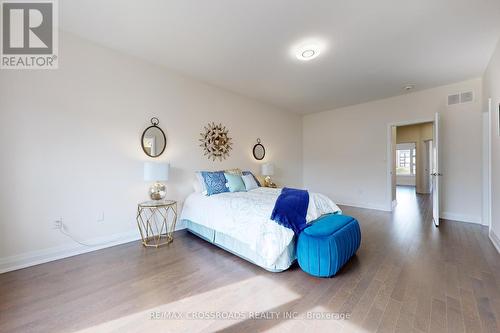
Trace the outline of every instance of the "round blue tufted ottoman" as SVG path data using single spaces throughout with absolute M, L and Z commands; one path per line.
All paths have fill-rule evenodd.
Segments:
M 357 220 L 350 216 L 330 214 L 322 217 L 301 232 L 298 238 L 297 251 L 298 262 L 302 270 L 314 276 L 321 277 L 333 277 L 349 259 L 355 254 L 361 243 L 361 231 Z

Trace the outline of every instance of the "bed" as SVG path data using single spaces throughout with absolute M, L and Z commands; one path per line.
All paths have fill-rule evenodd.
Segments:
M 260 187 L 246 192 L 223 193 L 207 196 L 199 192 L 192 193 L 185 201 L 181 215 L 181 219 L 188 231 L 197 236 L 271 272 L 280 272 L 289 268 L 296 259 L 294 232 L 290 229 L 282 226 L 270 219 L 276 201 L 282 189 Z M 317 193 L 309 193 L 309 202 L 306 219 L 309 224 L 325 214 L 340 214 L 341 211 L 338 206 L 325 196 Z

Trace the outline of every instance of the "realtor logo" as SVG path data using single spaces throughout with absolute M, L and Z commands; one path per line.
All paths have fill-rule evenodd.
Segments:
M 58 14 L 56 10 L 57 4 L 55 0 L 29 1 L 31 2 L 22 1 L 4 0 L 1 7 L 2 27 L 1 57 L 0 68 L 5 69 L 56 69 L 58 66 L 58 26 L 57 22 Z

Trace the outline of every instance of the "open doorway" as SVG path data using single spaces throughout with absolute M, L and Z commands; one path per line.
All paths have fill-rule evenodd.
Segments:
M 439 171 L 439 117 L 437 113 L 435 119 L 426 121 L 402 123 L 389 125 L 388 157 L 390 162 L 388 166 L 388 179 L 391 191 L 390 202 L 392 209 L 398 211 L 415 208 L 415 211 L 425 208 L 432 212 L 432 218 L 435 225 L 439 226 L 439 179 L 441 175 Z M 425 204 L 423 208 L 421 203 Z
M 396 154 L 395 158 L 396 170 L 396 187 L 408 187 L 417 194 L 430 194 L 432 190 L 430 180 L 430 176 L 432 168 L 432 148 L 434 131 L 432 122 L 421 123 L 402 126 L 396 126 Z

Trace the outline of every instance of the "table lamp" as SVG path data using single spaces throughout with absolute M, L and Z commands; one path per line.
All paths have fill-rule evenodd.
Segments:
M 166 194 L 166 185 L 161 181 L 167 181 L 169 174 L 169 163 L 145 162 L 144 165 L 144 181 L 151 182 L 155 183 L 150 187 L 149 194 L 152 200 L 161 200 L 165 198 Z
M 273 185 L 274 185 L 270 177 L 274 175 L 274 165 L 271 163 L 266 163 L 261 166 L 261 172 L 264 177 L 265 175 L 265 185 L 269 187 Z

